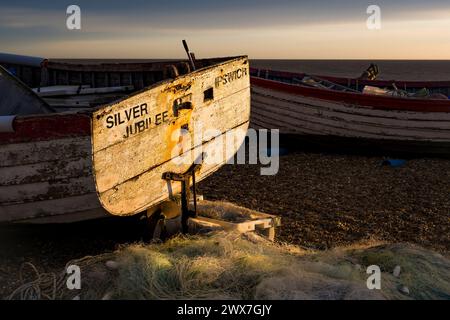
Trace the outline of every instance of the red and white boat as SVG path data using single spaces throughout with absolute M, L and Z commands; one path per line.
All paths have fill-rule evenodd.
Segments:
M 317 76 L 309 76 L 305 74 L 255 69 L 251 69 L 252 110 L 251 115 L 251 126 L 255 128 L 279 129 L 281 133 L 300 140 L 307 145 L 320 145 L 357 150 L 364 148 L 398 154 L 408 153 L 446 156 L 450 155 L 450 102 L 447 98 L 450 94 L 450 81 L 425 82 L 421 81 L 377 81 Z M 395 89 L 402 94 L 395 96 L 395 92 L 386 92 Z M 429 96 L 422 96 L 425 91 Z M 380 96 L 380 91 L 386 93 Z

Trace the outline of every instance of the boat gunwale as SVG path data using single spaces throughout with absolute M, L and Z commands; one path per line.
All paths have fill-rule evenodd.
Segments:
M 172 82 L 174 78 L 167 78 L 123 97 L 118 100 L 92 108 L 78 111 L 69 111 L 45 114 L 25 115 L 17 115 L 13 122 L 14 132 L 10 133 L 0 132 L 0 145 L 57 139 L 63 139 L 69 137 L 91 136 L 91 124 L 92 114 L 102 108 L 109 107 L 120 101 L 126 100 L 147 90 Z M 192 77 L 206 69 L 219 67 L 222 65 L 241 59 L 248 59 L 247 55 L 219 58 L 201 59 L 204 61 L 220 61 L 217 63 L 206 66 L 176 78 L 177 79 L 184 77 Z
M 28 142 L 49 140 L 62 139 L 70 137 L 75 137 L 90 136 L 91 132 L 91 117 L 89 113 L 83 112 L 62 112 L 60 113 L 22 116 L 18 116 L 14 119 L 13 124 L 14 132 L 8 133 L 0 133 L 0 145 L 4 145 L 14 143 L 24 143 Z
M 422 81 L 414 80 L 410 81 L 406 80 L 374 80 L 360 79 L 352 77 L 337 77 L 333 76 L 317 75 L 315 74 L 312 76 L 320 78 L 343 85 L 358 85 L 363 86 L 367 85 L 372 86 L 388 87 L 392 87 L 393 82 L 400 88 L 406 87 L 409 88 L 450 88 L 450 80 L 442 80 Z M 258 71 L 263 72 L 269 72 L 268 74 L 275 77 L 286 78 L 303 77 L 307 75 L 306 73 L 301 73 L 260 68 L 250 68 L 250 73 L 255 77 L 253 74 L 257 73 Z
M 286 83 L 280 81 L 272 80 L 251 76 L 251 85 L 289 94 L 298 95 L 313 99 L 317 99 L 347 104 L 357 107 L 366 108 L 370 108 L 382 110 L 421 112 L 450 113 L 450 100 L 424 99 L 413 98 L 391 97 L 350 92 L 345 92 L 328 89 L 304 86 Z
M 118 100 L 112 101 L 108 103 L 100 105 L 96 107 L 89 109 L 92 113 L 102 108 L 110 107 L 116 104 L 120 101 L 124 101 L 125 100 L 143 93 L 144 92 L 160 86 L 167 85 L 176 80 L 177 80 L 189 77 L 195 77 L 195 75 L 200 73 L 208 69 L 219 67 L 225 64 L 244 59 L 248 62 L 248 55 L 243 55 L 241 56 L 236 56 L 227 58 L 223 58 L 203 59 L 204 60 L 209 60 L 218 59 L 220 62 L 216 64 L 213 64 L 197 69 L 186 74 L 181 75 L 175 78 L 167 78 L 152 84 L 123 97 Z M 227 60 L 219 60 L 221 59 L 229 59 Z
M 165 66 L 178 63 L 189 63 L 189 61 L 185 59 L 175 59 L 171 60 L 166 60 L 142 62 L 132 62 L 134 61 L 127 62 L 94 62 L 82 63 L 65 61 L 51 60 L 48 61 L 47 69 L 60 71 L 81 72 L 134 72 L 157 71 L 163 71 Z M 199 59 L 196 62 L 210 62 L 215 63 L 205 67 L 209 67 L 235 58 L 247 57 L 245 56 L 233 56 L 231 57 L 219 57 Z M 189 72 L 191 73 L 201 69 Z

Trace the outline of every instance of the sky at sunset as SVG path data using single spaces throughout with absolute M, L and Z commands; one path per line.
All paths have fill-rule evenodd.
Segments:
M 250 0 L 205 1 L 201 0 L 176 0 L 155 2 L 140 0 L 116 1 L 46 1 L 0 1 L 0 51 L 5 52 L 49 57 L 72 58 L 176 58 L 185 57 L 180 41 L 185 38 L 198 57 L 222 56 L 247 54 L 252 58 L 295 59 L 450 59 L 450 0 L 426 0 L 371 1 L 335 0 L 322 1 L 300 0 Z M 81 9 L 81 30 L 67 30 L 66 25 L 66 7 L 76 3 Z M 378 5 L 381 9 L 381 30 L 368 30 L 366 23 L 369 16 L 366 12 L 368 5 Z

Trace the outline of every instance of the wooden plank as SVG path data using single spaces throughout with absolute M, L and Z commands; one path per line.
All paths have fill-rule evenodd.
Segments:
M 91 154 L 91 147 L 89 135 L 84 137 L 67 138 L 61 139 L 32 142 L 2 145 L 0 155 L 0 163 L 2 167 L 19 166 L 31 164 L 36 164 L 49 161 L 57 161 L 63 158 L 70 159 L 77 158 L 88 158 Z
M 118 72 L 114 73 L 110 73 L 110 82 L 112 86 L 121 86 L 120 77 L 120 73 L 116 73 Z
M 192 231 L 199 231 L 198 227 L 205 227 L 214 229 L 240 232 L 241 233 L 256 231 L 266 236 L 271 240 L 274 240 L 275 232 L 275 227 L 281 226 L 281 218 L 277 216 L 266 214 L 245 208 L 232 205 L 231 206 L 227 206 L 221 203 L 199 200 L 197 204 L 197 209 L 198 217 L 188 219 L 188 224 Z M 221 218 L 221 214 L 225 212 L 236 217 L 242 216 L 242 221 L 230 221 Z M 210 212 L 217 213 L 215 218 L 210 217 Z
M 62 108 L 66 110 L 74 110 L 87 109 L 91 108 L 91 103 L 88 101 L 81 101 L 73 99 L 46 99 L 46 102 L 53 108 L 60 112 Z
M 49 86 L 37 88 L 33 88 L 32 90 L 38 94 L 40 96 L 51 96 L 55 94 L 53 93 L 64 94 L 68 94 L 68 93 L 72 94 L 76 93 L 79 89 L 79 85 L 56 85 L 54 86 Z M 90 86 L 88 85 L 83 85 L 82 88 L 87 88 Z
M 91 175 L 92 161 L 90 156 L 69 158 L 62 158 L 63 155 L 59 155 L 61 158 L 51 161 L 45 161 L 33 164 L 14 166 L 0 167 L 0 186 L 5 186 L 26 184 L 56 180 L 54 178 L 63 179 L 61 180 Z
M 45 97 L 44 100 L 50 105 L 55 108 L 59 107 L 63 107 L 82 108 L 93 108 L 103 104 L 107 104 L 120 99 L 124 97 L 129 93 L 125 92 L 117 92 L 115 93 L 89 94 L 87 95 L 78 95 L 59 97 Z
M 92 176 L 87 176 L 83 177 L 80 177 L 64 179 L 60 177 L 54 177 L 53 181 L 40 182 L 34 183 L 16 185 L 0 186 L 0 203 L 2 206 L 19 203 L 23 203 L 64 198 L 83 195 L 95 192 L 95 188 L 93 178 Z
M 251 120 L 251 127 L 262 129 L 273 129 L 274 121 L 278 122 L 277 123 L 277 128 L 281 134 L 302 134 L 315 135 L 328 136 L 332 134 L 322 128 L 319 130 L 315 130 L 310 128 L 306 128 L 306 126 L 299 126 L 298 123 L 287 123 L 283 121 L 273 119 L 265 116 L 266 115 L 260 116 L 253 113 Z
M 69 95 L 81 95 L 96 94 L 113 93 L 128 92 L 134 90 L 134 85 L 111 87 L 102 87 L 90 88 L 89 85 L 84 85 L 80 90 L 78 86 L 55 86 L 43 88 L 38 93 L 39 96 L 44 97 L 62 96 Z M 36 92 L 37 92 L 37 89 L 32 89 Z
M 386 139 L 393 138 L 403 140 L 435 140 L 450 141 L 450 130 L 441 130 L 407 127 L 399 127 L 378 125 L 370 122 L 372 118 L 366 118 L 366 122 L 356 122 L 346 119 L 338 119 L 324 116 L 324 114 L 320 113 L 312 115 L 308 114 L 309 108 L 296 108 L 298 110 L 284 109 L 279 101 L 277 107 L 259 102 L 253 104 L 255 108 L 254 113 L 258 113 L 276 119 L 296 122 L 300 125 L 307 123 L 316 126 L 318 132 L 322 127 L 336 134 L 345 133 L 347 135 L 357 136 L 367 134 L 374 134 Z
M 78 213 L 94 213 L 102 210 L 96 193 L 93 193 L 85 195 L 77 196 L 67 198 L 41 201 L 32 202 L 20 204 L 16 204 L 4 206 L 0 206 L 0 222 L 9 221 L 15 221 L 27 219 L 33 219 L 43 217 L 48 217 L 62 215 L 68 215 Z
M 255 231 L 256 227 L 259 226 L 263 229 L 273 227 L 273 223 L 272 219 L 268 218 L 264 218 L 237 223 L 217 219 L 213 219 L 201 216 L 197 216 L 199 217 L 194 218 L 193 217 L 194 221 L 206 222 L 210 224 L 216 224 L 220 226 L 225 230 L 230 231 L 236 231 L 242 233 L 248 232 Z
M 72 223 L 79 222 L 87 220 L 98 219 L 110 217 L 109 213 L 103 209 L 103 208 L 99 207 L 94 209 L 90 209 L 83 211 L 71 212 L 63 214 L 48 216 L 29 218 L 21 220 L 15 220 L 14 223 L 39 224 L 55 224 Z
M 173 64 L 178 61 L 162 61 L 140 62 L 129 62 L 109 63 L 105 62 L 95 63 L 86 63 L 82 64 L 50 60 L 47 67 L 51 70 L 67 70 L 73 72 L 158 72 L 163 70 L 166 65 Z M 224 57 L 222 58 L 215 58 L 196 60 L 197 64 L 201 66 L 208 65 L 217 64 L 240 57 Z

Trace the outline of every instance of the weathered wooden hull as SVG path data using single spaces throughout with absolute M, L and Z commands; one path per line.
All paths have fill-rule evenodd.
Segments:
M 361 94 L 336 92 L 314 88 L 308 88 L 254 77 L 252 81 L 252 102 L 251 125 L 256 128 L 280 129 L 280 133 L 313 141 L 321 144 L 345 142 L 352 144 L 356 141 L 363 145 L 381 148 L 385 145 L 388 150 L 401 152 L 428 153 L 435 155 L 450 155 L 450 101 L 405 99 L 386 97 L 370 97 Z
M 196 181 L 200 181 L 220 168 L 238 149 L 244 140 L 249 123 L 250 111 L 250 87 L 247 57 L 237 57 L 196 71 L 178 78 L 156 84 L 118 102 L 85 111 L 31 116 L 17 116 L 13 124 L 14 132 L 0 132 L 0 222 L 17 221 L 69 221 L 111 215 L 132 215 L 157 205 L 180 191 L 180 183 L 165 181 L 161 175 L 165 172 L 183 173 L 191 164 L 194 155 L 201 151 L 211 155 L 223 146 L 219 139 L 226 134 L 234 134 L 234 145 L 227 156 L 217 162 L 204 162 L 196 176 Z M 242 70 L 242 76 L 224 85 L 219 79 L 238 69 Z M 189 109 L 175 109 L 175 102 L 188 96 L 191 104 Z M 145 104 L 145 113 L 124 118 Z M 214 136 L 202 136 L 207 129 L 218 129 Z M 199 137 L 193 129 L 205 125 Z M 110 127 L 111 119 L 117 123 Z M 121 120 L 116 116 L 122 114 Z
M 45 220 L 51 218 L 56 218 L 52 221 L 60 220 L 71 221 L 108 215 L 106 211 L 102 209 L 96 193 L 94 180 L 92 174 L 92 160 L 90 129 L 90 116 L 80 114 L 63 115 L 33 116 L 15 119 L 15 133 L 0 133 L 0 191 L 0 222 L 9 221 Z

